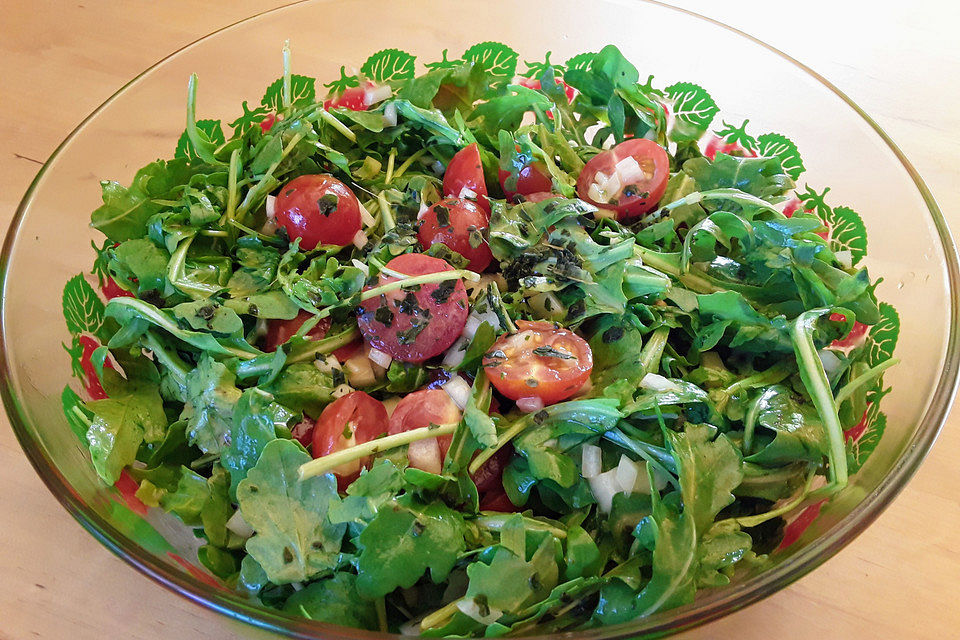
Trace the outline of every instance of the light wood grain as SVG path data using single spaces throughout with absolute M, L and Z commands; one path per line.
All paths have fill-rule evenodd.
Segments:
M 954 229 L 960 228 L 960 61 L 960 42 L 954 33 L 960 19 L 958 4 L 944 1 L 872 4 L 809 0 L 787 17 L 762 0 L 730 1 L 721 6 L 708 0 L 689 0 L 675 3 L 737 26 L 804 61 L 843 89 L 884 127 L 924 176 Z M 238 0 L 215 2 L 127 0 L 85 0 L 81 2 L 5 0 L 0 25 L 0 223 L 5 226 L 41 163 L 80 120 L 131 77 L 163 56 L 214 29 L 281 2 Z M 960 458 L 960 417 L 954 412 L 932 454 L 905 491 L 869 530 L 819 570 L 765 601 L 682 636 L 686 638 L 797 639 L 816 637 L 849 638 L 957 638 L 960 615 L 955 596 L 960 586 L 960 491 L 956 459 Z M 150 640 L 172 637 L 208 639 L 264 638 L 268 635 L 201 608 L 156 586 L 111 555 L 67 515 L 40 483 L 3 419 L 0 438 L 0 639 L 127 638 Z

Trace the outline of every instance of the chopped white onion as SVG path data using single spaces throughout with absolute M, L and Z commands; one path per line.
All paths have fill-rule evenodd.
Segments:
M 376 383 L 376 377 L 371 366 L 371 362 L 366 355 L 362 353 L 358 353 L 346 360 L 344 364 L 344 369 L 348 380 L 351 386 L 356 387 L 364 387 L 371 386 Z
M 352 241 L 355 246 L 359 249 L 361 249 L 367 244 L 368 240 L 367 235 L 360 229 L 355 235 Z
M 599 187 L 596 183 L 592 183 L 588 189 L 587 195 L 589 199 L 595 202 L 604 202 L 603 195 Z
M 448 394 L 459 409 L 464 410 L 469 402 L 471 390 L 470 385 L 463 378 L 458 375 L 454 375 L 449 381 L 443 384 L 441 388 Z
M 444 367 L 450 369 L 460 364 L 464 357 L 470 342 L 483 322 L 486 322 L 492 326 L 495 331 L 500 329 L 500 324 L 499 319 L 493 311 L 487 311 L 483 313 L 479 313 L 472 311 L 468 317 L 463 330 L 460 336 L 445 353 L 443 361 Z
M 468 187 L 464 186 L 461 190 L 458 196 L 461 199 L 467 199 L 476 201 L 477 197 L 477 193 L 473 190 Z
M 365 277 L 369 277 L 369 267 L 364 263 L 356 259 L 352 259 L 351 264 L 363 273 Z
M 616 478 L 621 490 L 627 493 L 632 493 L 635 491 L 641 471 L 637 464 L 626 455 L 622 454 L 616 472 Z
M 822 349 L 817 352 L 825 372 L 828 378 L 832 376 L 842 368 L 842 363 L 838 356 L 831 350 L 827 349 Z
M 616 475 L 618 469 L 612 469 L 587 480 L 601 512 L 608 513 L 612 506 L 612 501 L 615 494 L 621 491 Z
M 467 319 L 463 330 L 462 335 L 470 339 L 471 339 L 475 336 L 476 332 L 482 323 L 482 320 L 476 316 L 471 314 Z
M 445 353 L 442 362 L 443 368 L 451 369 L 459 365 L 464 359 L 468 346 L 468 340 L 465 336 L 461 335 Z
M 400 635 L 405 636 L 420 636 L 422 632 L 421 626 L 421 622 L 424 616 L 420 616 L 403 624 L 399 627 Z
M 269 219 L 273 219 L 275 216 L 275 203 L 276 197 L 271 195 L 266 195 L 265 207 L 266 217 Z
M 842 251 L 838 251 L 834 254 L 838 261 L 844 268 L 848 269 L 852 267 L 852 260 L 853 262 L 852 252 L 848 250 L 844 250 Z
M 622 188 L 622 184 L 620 176 L 618 173 L 614 173 L 610 177 L 605 186 L 601 188 L 602 191 L 605 195 L 603 202 L 609 202 L 618 194 Z
M 388 85 L 381 85 L 366 89 L 364 95 L 364 102 L 366 106 L 369 106 L 390 98 L 392 94 L 392 88 Z
M 430 209 L 425 203 L 421 201 L 420 208 L 417 214 L 417 220 L 421 220 L 424 216 Z
M 658 374 L 651 373 L 647 373 L 641 380 L 639 384 L 641 388 L 658 392 L 675 392 L 681 390 L 678 385 L 670 380 Z
M 594 182 L 600 190 L 606 189 L 605 188 L 610 176 L 602 172 L 598 171 L 594 177 Z
M 541 410 L 545 407 L 543 400 L 538 397 L 529 397 L 516 400 L 516 405 L 521 412 L 528 413 L 533 413 Z
M 330 394 L 336 399 L 352 393 L 354 390 L 349 384 L 343 383 L 334 389 Z
M 369 360 L 385 369 L 389 368 L 393 359 L 389 354 L 371 347 L 367 355 Z
M 294 582 L 290 583 L 291 587 L 296 591 L 300 591 L 304 589 L 304 584 L 301 582 Z
M 333 370 L 341 368 L 339 361 L 331 354 L 327 354 L 324 360 L 319 359 L 314 360 L 314 364 L 317 369 L 323 373 L 332 374 Z
M 408 462 L 411 467 L 432 473 L 439 474 L 442 470 L 442 462 L 438 443 L 436 438 L 428 438 L 413 442 L 408 445 L 407 454 Z
M 582 447 L 582 453 L 581 474 L 583 478 L 590 479 L 599 475 L 602 471 L 602 451 L 600 447 L 592 444 L 584 444 Z
M 268 329 L 268 323 L 266 319 L 258 317 L 256 322 L 254 331 L 257 338 L 261 338 L 266 336 Z
M 460 611 L 483 625 L 487 625 L 491 624 L 497 620 L 503 615 L 502 611 L 491 607 L 487 607 L 487 615 L 481 615 L 479 606 L 474 598 L 463 598 L 457 602 L 457 607 Z
M 383 119 L 384 125 L 388 127 L 396 126 L 398 121 L 398 114 L 396 104 L 395 102 L 391 102 L 384 106 Z
M 360 203 L 360 212 L 361 222 L 364 227 L 372 227 L 376 222 L 374 218 L 362 203 Z
M 264 223 L 261 227 L 259 231 L 264 235 L 274 235 L 279 227 L 278 226 L 275 219 L 267 218 Z
M 616 163 L 615 167 L 616 173 L 618 173 L 623 184 L 631 184 L 647 178 L 646 174 L 633 156 L 627 156 Z
M 226 523 L 226 528 L 239 537 L 245 539 L 249 538 L 254 535 L 255 531 L 243 517 L 239 509 L 237 510 Z
M 388 417 L 391 416 L 396 407 L 399 403 L 401 399 L 399 396 L 393 396 L 385 399 L 381 402 L 386 410 Z

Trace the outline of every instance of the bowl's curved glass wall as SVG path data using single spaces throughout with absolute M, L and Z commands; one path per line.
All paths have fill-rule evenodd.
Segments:
M 847 205 L 861 213 L 869 234 L 870 275 L 884 278 L 877 294 L 900 312 L 901 328 L 897 353 L 904 361 L 884 378 L 893 391 L 883 401 L 888 427 L 879 447 L 847 491 L 827 506 L 800 542 L 777 554 L 775 570 L 722 591 L 704 594 L 697 604 L 623 628 L 592 631 L 587 637 L 687 626 L 746 604 L 810 570 L 863 528 L 911 473 L 933 441 L 949 402 L 957 365 L 952 333 L 956 259 L 935 205 L 881 135 L 846 101 L 796 64 L 738 33 L 676 10 L 642 2 L 593 2 L 587 12 L 580 1 L 560 0 L 527 2 L 416 0 L 345 0 L 294 5 L 235 25 L 182 50 L 132 82 L 85 122 L 54 156 L 28 194 L 6 247 L 2 321 L 5 368 L 5 401 L 24 447 L 53 491 L 90 531 L 141 569 L 199 602 L 300 637 L 376 635 L 293 621 L 194 578 L 177 557 L 195 561 L 193 537 L 179 524 L 152 513 L 146 522 L 122 505 L 115 490 L 100 486 L 80 442 L 65 424 L 59 394 L 71 380 L 69 357 L 60 343 L 68 339 L 59 308 L 64 281 L 91 266 L 89 212 L 99 204 L 102 177 L 128 183 L 139 166 L 171 154 L 184 127 L 187 78 L 199 74 L 198 118 L 221 118 L 225 124 L 240 116 L 242 99 L 255 104 L 266 85 L 279 76 L 283 40 L 291 40 L 294 72 L 319 78 L 318 84 L 339 78 L 340 65 L 357 66 L 378 48 L 397 47 L 416 55 L 418 72 L 446 51 L 449 59 L 457 59 L 471 44 L 488 40 L 504 42 L 519 52 L 519 61 L 540 61 L 548 50 L 554 62 L 613 43 L 645 74 L 653 74 L 659 86 L 687 80 L 705 86 L 722 110 L 714 123 L 749 120 L 751 132 L 779 131 L 797 143 L 807 169 L 798 182 L 821 191 L 829 186 L 832 205 Z

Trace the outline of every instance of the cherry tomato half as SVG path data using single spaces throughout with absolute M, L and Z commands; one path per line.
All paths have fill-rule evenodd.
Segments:
M 518 333 L 501 335 L 484 357 L 483 364 L 491 384 L 503 395 L 515 401 L 527 398 L 539 398 L 545 406 L 564 400 L 575 394 L 589 378 L 592 368 L 592 351 L 585 340 L 571 331 L 550 323 L 525 321 L 517 321 Z
M 328 110 L 336 108 L 342 108 L 355 111 L 366 111 L 370 106 L 367 101 L 367 91 L 375 87 L 374 83 L 367 81 L 359 86 L 345 89 L 342 93 L 337 96 L 329 98 L 324 101 L 324 108 Z
M 864 341 L 869 331 L 870 327 L 862 323 L 855 321 L 853 326 L 850 331 L 844 338 L 833 341 L 830 346 L 842 349 L 849 349 L 861 345 Z M 831 321 L 842 322 L 846 319 L 842 314 L 832 313 L 829 318 Z
M 265 339 L 265 351 L 275 351 L 277 347 L 285 343 L 298 331 L 305 321 L 313 317 L 310 313 L 301 310 L 295 318 L 290 320 L 284 320 L 274 319 L 269 322 Z M 325 337 L 331 325 L 331 320 L 323 317 L 306 335 L 307 339 L 319 340 Z
M 619 220 L 641 215 L 654 209 L 665 191 L 669 173 L 669 158 L 664 148 L 652 141 L 642 138 L 632 138 L 594 156 L 586 165 L 577 180 L 577 193 L 580 198 L 598 207 L 616 211 Z M 624 163 L 629 157 L 633 161 Z
M 367 442 L 388 431 L 389 421 L 384 404 L 362 391 L 355 391 L 336 400 L 324 408 L 316 423 L 313 432 L 313 457 L 318 458 L 346 448 Z M 336 467 L 332 471 L 338 478 L 338 487 L 342 491 L 359 476 L 360 470 L 369 466 L 372 461 L 368 458 L 362 458 Z
M 468 269 L 480 273 L 489 265 L 493 258 L 490 248 L 483 235 L 489 225 L 489 216 L 472 201 L 452 197 L 448 197 L 433 205 L 425 212 L 420 222 L 418 236 L 422 249 L 426 251 L 434 244 L 440 243 L 458 253 L 469 261 Z
M 534 161 L 522 167 L 515 175 L 508 171 L 501 168 L 498 174 L 501 186 L 507 199 L 512 200 L 518 195 L 527 195 L 539 192 L 548 192 L 552 190 L 553 184 L 546 167 L 542 162 Z M 512 183 L 511 175 L 516 178 L 515 184 Z
M 135 297 L 134 294 L 120 287 L 114 279 L 108 276 L 102 281 L 101 290 L 105 298 L 108 300 L 119 297 Z
M 547 200 L 561 197 L 560 195 L 555 193 L 549 192 L 536 192 L 528 195 L 524 196 L 524 200 L 528 202 L 535 203 L 541 202 Z
M 363 302 L 357 309 L 358 326 L 370 345 L 404 362 L 418 363 L 444 352 L 461 334 L 469 312 L 466 290 L 461 279 L 419 285 L 416 291 L 393 290 Z M 421 254 L 403 254 L 389 261 L 386 268 L 410 276 L 415 276 L 452 270 L 451 266 L 441 259 Z M 366 286 L 365 290 L 395 282 L 397 278 L 381 273 L 376 284 Z
M 299 176 L 281 187 L 275 201 L 275 216 L 278 224 L 286 229 L 290 239 L 301 238 L 301 249 L 310 250 L 321 244 L 344 246 L 350 244 L 361 227 L 360 205 L 354 193 L 344 183 L 329 175 L 318 174 Z
M 541 84 L 540 80 L 532 78 L 524 78 L 519 81 L 519 85 L 536 90 L 541 90 Z M 565 95 L 568 103 L 572 102 L 576 94 L 576 90 L 562 80 L 556 79 L 559 84 L 563 86 Z
M 440 389 L 423 389 L 409 394 L 402 398 L 390 416 L 389 431 L 390 435 L 428 426 L 459 422 L 461 415 L 460 410 L 447 393 Z M 441 473 L 443 460 L 449 447 L 452 436 L 446 435 L 417 441 L 408 446 L 407 456 L 411 467 L 434 473 Z
M 475 142 L 455 153 L 448 165 L 443 180 L 443 195 L 459 199 L 464 188 L 471 190 L 477 195 L 476 204 L 489 214 L 491 207 L 487 198 L 488 193 L 484 179 L 483 169 L 478 146 Z
M 724 138 L 715 136 L 709 141 L 704 150 L 704 155 L 711 160 L 714 160 L 717 153 L 722 153 L 726 155 L 740 157 L 758 157 L 755 152 L 749 151 L 736 142 L 727 142 Z
M 82 349 L 80 360 L 80 364 L 84 374 L 84 378 L 83 385 L 91 400 L 97 400 L 104 399 L 108 397 L 102 385 L 92 362 L 92 356 L 94 351 L 101 346 L 97 340 L 87 335 L 82 335 L 77 339 Z M 104 364 L 104 368 L 114 368 L 111 362 L 108 358 Z

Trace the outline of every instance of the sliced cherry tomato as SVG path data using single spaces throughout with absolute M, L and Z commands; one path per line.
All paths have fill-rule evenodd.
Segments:
M 502 480 L 502 475 L 503 471 L 510 462 L 513 452 L 512 447 L 508 445 L 500 449 L 471 476 L 481 496 L 491 492 L 503 491 Z
M 101 290 L 105 298 L 109 300 L 120 297 L 135 297 L 134 294 L 120 287 L 114 279 L 108 276 L 102 281 Z
M 442 244 L 469 260 L 468 269 L 477 272 L 483 272 L 494 258 L 484 235 L 489 225 L 489 215 L 473 202 L 455 197 L 447 197 L 432 206 L 425 212 L 419 223 L 418 237 L 422 248 L 425 252 L 434 244 Z
M 330 175 L 317 174 L 299 176 L 281 187 L 275 201 L 275 216 L 278 224 L 285 228 L 291 240 L 301 238 L 301 249 L 311 250 L 320 244 L 344 246 L 350 244 L 361 227 L 360 205 L 354 193 L 343 183 Z
M 869 405 L 868 403 L 867 408 L 860 421 L 854 426 L 844 432 L 844 440 L 856 442 L 863 435 L 867 428 L 868 423 Z
M 598 207 L 616 211 L 620 220 L 645 214 L 655 208 L 665 191 L 670 169 L 669 157 L 663 147 L 652 141 L 642 138 L 632 138 L 596 155 L 586 165 L 577 180 L 577 193 L 580 198 Z M 622 163 L 630 158 L 633 162 Z
M 337 96 L 329 98 L 324 101 L 324 108 L 328 110 L 336 108 L 343 108 L 355 111 L 364 111 L 368 109 L 370 105 L 367 100 L 367 92 L 377 86 L 373 83 L 368 81 L 357 87 L 348 88 Z
M 361 351 L 363 347 L 363 341 L 358 339 L 348 344 L 333 351 L 332 354 L 338 361 L 342 363 L 349 359 Z
M 307 447 L 311 445 L 313 441 L 313 435 L 316 422 L 310 419 L 306 418 L 294 426 L 291 430 L 292 437 L 305 447 Z
M 275 113 L 270 113 L 258 123 L 263 133 L 268 133 L 277 120 L 277 117 Z
M 793 198 L 785 203 L 783 211 L 784 215 L 788 218 L 792 217 L 802 206 L 802 201 L 797 198 Z M 829 238 L 829 230 L 815 232 L 821 237 L 826 240 Z M 808 213 L 814 213 L 813 209 L 802 209 Z
M 708 142 L 703 154 L 711 160 L 714 160 L 717 153 L 722 153 L 726 155 L 738 157 L 757 157 L 757 152 L 749 151 L 736 142 L 727 142 L 724 138 L 715 136 Z
M 525 321 L 520 320 L 516 323 L 519 330 L 516 334 L 505 334 L 498 339 L 484 357 L 483 364 L 490 382 L 503 395 L 515 401 L 528 398 L 539 398 L 546 405 L 564 400 L 575 394 L 589 378 L 593 366 L 591 349 L 585 340 L 571 331 L 550 323 Z
M 271 320 L 268 324 L 264 347 L 266 351 L 275 351 L 277 347 L 285 343 L 298 331 L 305 321 L 313 317 L 310 313 L 301 310 L 295 318 L 290 320 Z M 325 337 L 331 325 L 331 320 L 323 317 L 306 335 L 306 339 L 319 340 Z
M 510 513 L 522 511 L 522 509 L 514 505 L 510 500 L 503 488 L 491 491 L 482 496 L 480 500 L 479 509 L 483 511 Z
M 540 80 L 532 78 L 524 78 L 520 80 L 519 85 L 536 90 L 541 90 L 541 84 Z M 563 86 L 565 95 L 568 103 L 572 102 L 576 94 L 576 90 L 562 80 L 557 79 L 558 83 Z M 548 112 L 548 117 L 552 117 L 551 116 Z
M 443 181 L 443 192 L 445 196 L 460 198 L 463 189 L 469 189 L 476 194 L 476 204 L 489 214 L 490 210 L 490 205 L 487 197 L 488 193 L 484 178 L 484 174 L 478 146 L 475 142 L 455 153 L 446 169 Z
M 361 303 L 357 310 L 358 325 L 366 340 L 370 345 L 404 362 L 418 363 L 440 354 L 450 347 L 463 330 L 469 312 L 466 290 L 461 279 L 420 285 L 414 292 L 396 289 Z M 410 276 L 415 276 L 452 270 L 451 266 L 443 260 L 421 254 L 403 254 L 389 261 L 386 268 Z M 398 281 L 395 277 L 381 273 L 376 284 L 366 286 L 366 290 Z
M 390 416 L 388 433 L 392 435 L 428 426 L 459 422 L 461 415 L 461 411 L 446 392 L 440 389 L 423 389 L 409 394 L 402 398 Z M 417 441 L 408 446 L 408 459 L 411 467 L 434 473 L 441 473 L 442 463 L 451 442 L 451 435 L 446 435 Z
M 498 173 L 501 186 L 507 199 L 514 200 L 517 195 L 525 195 L 541 192 L 548 192 L 554 187 L 546 166 L 541 162 L 535 161 L 525 165 L 514 174 L 510 171 L 501 168 Z
M 84 387 L 91 399 L 96 400 L 104 399 L 108 397 L 102 386 L 92 362 L 92 355 L 95 350 L 101 346 L 97 340 L 87 335 L 82 335 L 77 339 L 82 348 L 82 352 L 80 358 L 81 367 L 84 373 Z M 104 368 L 114 368 L 109 359 L 104 362 Z
M 551 199 L 562 197 L 560 195 L 555 193 L 549 192 L 537 192 L 524 196 L 524 199 L 528 202 L 536 203 Z
M 319 417 L 313 431 L 313 457 L 318 458 L 346 448 L 367 442 L 387 432 L 389 421 L 384 404 L 362 391 L 355 391 L 336 400 L 325 408 Z M 359 475 L 360 471 L 371 464 L 370 458 L 362 458 L 336 467 L 332 471 L 338 478 L 338 486 L 342 492 Z
M 832 342 L 830 346 L 843 349 L 848 349 L 862 344 L 869 330 L 869 326 L 856 321 L 849 333 L 843 338 Z M 828 319 L 836 322 L 843 322 L 846 318 L 842 314 L 832 313 Z

